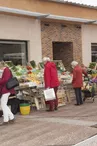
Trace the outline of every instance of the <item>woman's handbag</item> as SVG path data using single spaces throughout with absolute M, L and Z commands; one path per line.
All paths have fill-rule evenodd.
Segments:
M 6 87 L 8 90 L 16 87 L 19 86 L 19 82 L 16 77 L 11 77 L 13 78 L 10 78 L 6 84 Z
M 48 101 L 56 99 L 55 93 L 53 88 L 48 89 L 44 90 L 44 93 L 45 101 Z

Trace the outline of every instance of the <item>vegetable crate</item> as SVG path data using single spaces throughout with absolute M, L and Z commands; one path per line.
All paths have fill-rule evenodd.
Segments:
M 66 96 L 63 88 L 59 88 L 57 93 L 58 101 L 58 105 L 59 107 L 62 106 L 66 105 Z

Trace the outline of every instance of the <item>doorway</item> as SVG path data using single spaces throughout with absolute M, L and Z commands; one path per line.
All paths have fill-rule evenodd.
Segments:
M 73 59 L 73 43 L 71 42 L 53 42 L 53 60 L 62 60 L 63 63 L 66 69 L 66 70 L 70 71 L 71 69 L 71 63 Z

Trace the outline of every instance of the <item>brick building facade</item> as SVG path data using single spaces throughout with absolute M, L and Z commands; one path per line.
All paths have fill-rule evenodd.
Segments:
M 4 50 L 2 46 L 2 42 L 6 47 L 6 43 L 17 43 L 24 43 L 25 45 L 24 49 L 20 48 L 19 53 L 24 53 L 24 55 L 27 61 L 35 60 L 37 64 L 38 63 L 41 62 L 44 56 L 48 56 L 52 59 L 57 59 L 57 60 L 61 59 L 66 67 L 70 64 L 72 60 L 76 60 L 81 63 L 82 62 L 87 66 L 88 66 L 90 62 L 94 60 L 93 58 L 97 59 L 97 7 L 90 6 L 66 1 L 54 0 L 9 0 L 3 1 L 5 0 L 0 0 L 0 18 L 1 22 L 0 27 L 0 42 L 1 48 L 0 50 L 3 52 L 0 52 L 1 57 L 4 57 Z M 12 54 L 14 49 L 14 53 L 17 53 L 17 49 L 12 48 Z M 10 52 L 7 47 L 6 51 L 10 54 Z M 23 60 L 22 58 L 21 56 L 21 60 Z
M 56 56 L 56 59 L 62 59 L 65 66 L 71 62 L 73 60 L 75 60 L 81 63 L 82 61 L 82 42 L 81 37 L 82 39 L 81 32 L 81 26 L 72 24 L 66 24 L 50 22 L 43 22 L 42 20 L 41 27 L 42 44 L 42 56 L 48 56 L 53 59 L 54 59 L 54 55 Z M 56 50 L 57 51 L 53 50 L 55 41 L 56 43 L 57 41 Z M 61 47 L 61 49 L 58 54 L 58 46 L 59 44 L 59 50 Z M 56 55 L 54 54 L 52 54 L 56 52 Z M 61 42 L 61 46 L 60 44 Z

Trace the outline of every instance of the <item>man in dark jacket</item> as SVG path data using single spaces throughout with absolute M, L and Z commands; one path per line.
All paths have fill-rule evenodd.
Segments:
M 57 99 L 48 101 L 44 102 L 47 104 L 45 105 L 49 105 L 49 110 L 52 111 L 55 109 L 56 111 L 58 107 L 58 106 L 57 90 L 58 90 L 59 83 L 57 71 L 55 63 L 51 62 L 49 58 L 48 57 L 44 57 L 43 60 L 45 65 L 44 72 L 44 78 L 45 86 L 46 90 L 48 88 L 54 88 L 55 93 L 56 97 L 56 98 Z
M 73 69 L 73 77 L 72 84 L 75 91 L 76 98 L 76 102 L 78 102 L 74 105 L 79 105 L 83 104 L 82 96 L 81 92 L 81 88 L 83 85 L 83 81 L 82 74 L 85 74 L 86 76 L 86 74 L 78 64 L 78 62 L 74 61 L 71 63 L 71 65 Z

